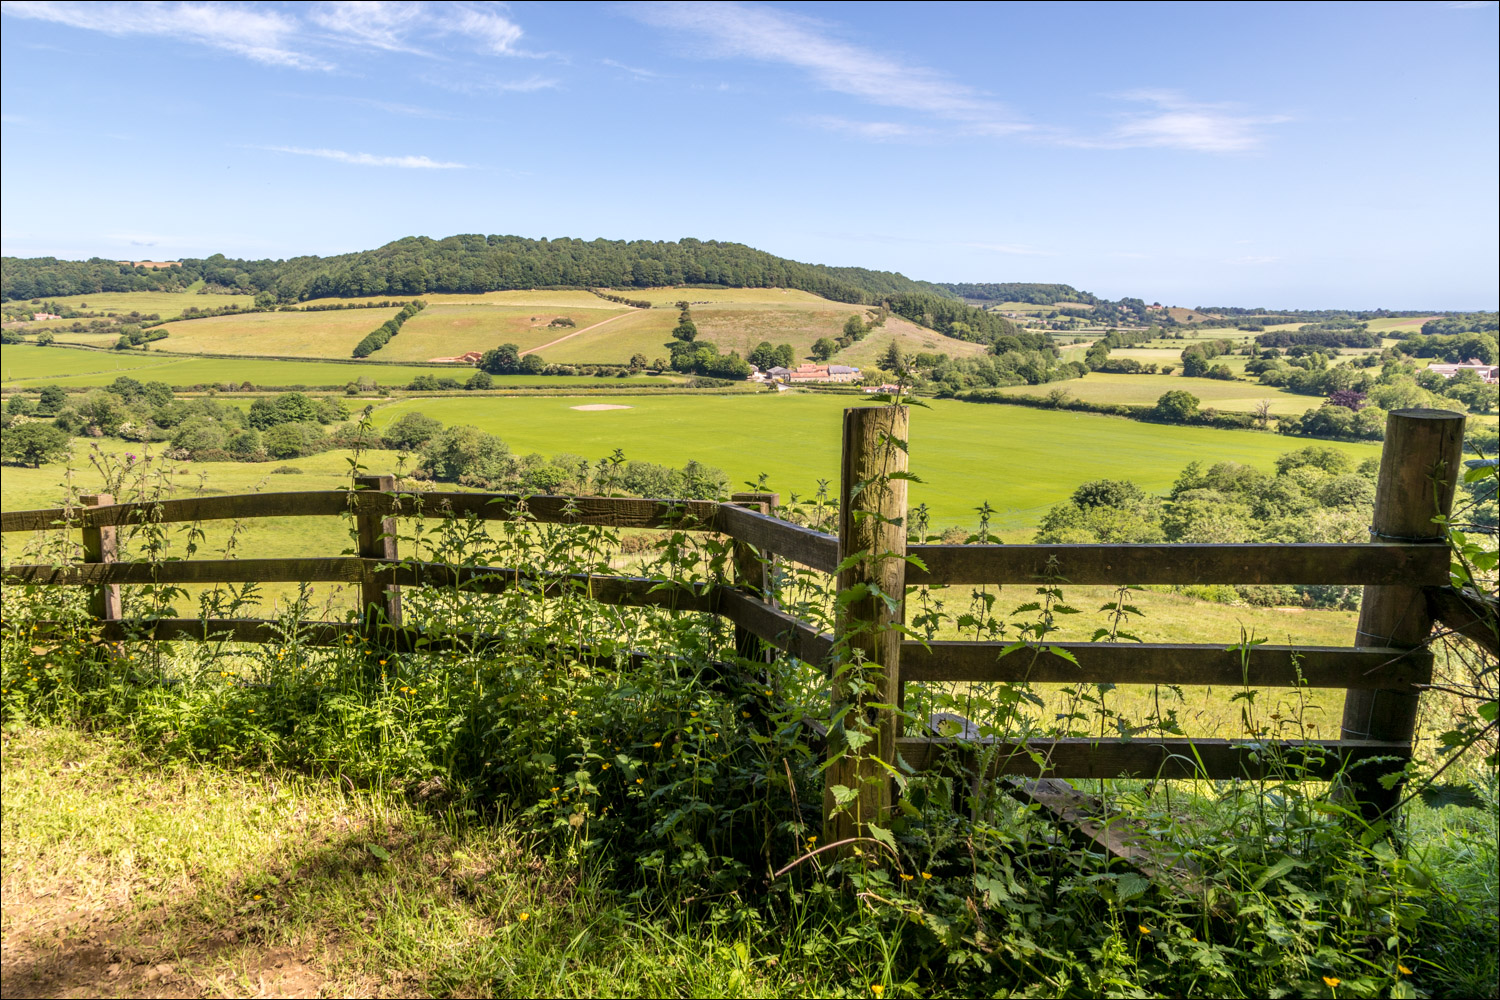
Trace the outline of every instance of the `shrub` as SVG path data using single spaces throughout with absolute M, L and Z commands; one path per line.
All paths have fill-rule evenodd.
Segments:
M 50 462 L 60 460 L 67 455 L 69 446 L 69 434 L 62 429 L 42 422 L 29 420 L 14 422 L 0 434 L 0 455 L 7 464 L 37 467 Z
M 419 448 L 442 430 L 441 422 L 418 411 L 413 411 L 404 414 L 390 425 L 383 435 L 388 446 L 399 451 L 413 451 Z

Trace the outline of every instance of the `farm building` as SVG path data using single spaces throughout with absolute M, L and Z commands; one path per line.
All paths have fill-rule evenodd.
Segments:
M 1427 370 L 1447 378 L 1451 378 L 1463 371 L 1473 371 L 1479 375 L 1483 381 L 1489 384 L 1494 384 L 1500 381 L 1500 366 L 1485 363 L 1472 358 L 1465 362 L 1457 364 L 1431 364 Z
M 794 383 L 849 383 L 860 380 L 860 368 L 840 365 L 817 365 L 804 363 L 796 369 L 788 371 L 785 377 L 787 381 Z

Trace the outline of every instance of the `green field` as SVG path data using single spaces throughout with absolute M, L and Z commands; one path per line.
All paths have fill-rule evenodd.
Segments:
M 367 335 L 396 314 L 396 308 L 356 309 L 301 312 L 282 311 L 233 315 L 168 323 L 163 328 L 169 332 L 168 339 L 153 344 L 153 349 L 169 353 L 190 354 L 202 353 L 317 358 L 350 358 L 354 347 Z
M 1279 388 L 1249 382 L 1183 377 L 1179 375 L 1131 375 L 1094 372 L 1082 378 L 1041 385 L 1026 385 L 1007 387 L 998 391 L 1006 394 L 1045 397 L 1049 392 L 1059 389 L 1066 391 L 1071 399 L 1107 404 L 1153 405 L 1163 393 L 1175 390 L 1188 391 L 1199 398 L 1203 406 L 1229 411 L 1252 412 L 1260 400 L 1270 401 L 1273 414 L 1298 414 L 1320 405 L 1322 398 L 1291 393 Z
M 74 296 L 49 297 L 33 301 L 39 304 L 43 302 L 55 302 L 72 309 L 109 314 L 137 312 L 148 315 L 154 313 L 159 314 L 163 319 L 180 315 L 183 310 L 191 306 L 204 309 L 228 306 L 245 307 L 253 305 L 253 296 L 238 294 L 199 294 L 195 292 L 106 292 Z M 62 321 L 71 325 L 72 320 Z
M 258 386 L 342 386 L 365 377 L 384 387 L 402 387 L 419 375 L 450 376 L 463 381 L 473 375 L 473 369 L 459 364 L 446 367 L 323 361 L 287 361 L 252 358 L 211 358 L 179 357 L 153 352 L 109 352 L 37 347 L 29 345 L 6 345 L 0 353 L 0 375 L 6 388 L 33 387 L 49 384 L 68 386 L 106 385 L 123 373 L 142 381 L 161 381 L 173 386 L 241 384 L 246 381 Z M 668 375 L 615 378 L 524 376 L 495 376 L 495 388 L 561 389 L 626 384 L 645 386 L 676 385 L 682 377 Z
M 986 500 L 1000 510 L 998 524 L 1025 529 L 1084 481 L 1099 478 L 1130 478 L 1149 491 L 1165 491 L 1188 462 L 1234 460 L 1269 469 L 1277 455 L 1307 443 L 1267 433 L 1156 425 L 1102 416 L 935 400 L 929 409 L 912 410 L 911 467 L 925 482 L 911 486 L 912 503 L 928 503 L 934 524 L 974 524 L 974 507 Z M 849 398 L 792 393 L 725 396 L 611 396 L 607 402 L 632 407 L 626 410 L 578 411 L 570 407 L 600 402 L 598 397 L 402 399 L 377 411 L 376 424 L 383 426 L 409 410 L 419 410 L 448 424 L 467 423 L 502 437 L 515 452 L 570 453 L 598 460 L 620 447 L 628 458 L 678 465 L 693 458 L 724 469 L 735 487 L 766 472 L 773 489 L 810 495 L 823 478 L 837 486 L 841 412 Z M 1378 454 L 1378 445 L 1320 442 L 1361 459 Z

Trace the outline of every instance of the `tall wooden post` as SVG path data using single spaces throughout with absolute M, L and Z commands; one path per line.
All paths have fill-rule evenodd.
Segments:
M 869 823 L 883 822 L 891 804 L 890 766 L 894 766 L 896 739 L 900 734 L 898 718 L 888 706 L 896 701 L 900 679 L 899 656 L 904 610 L 906 535 L 906 480 L 887 477 L 907 470 L 908 409 L 900 406 L 846 408 L 844 417 L 840 492 L 838 592 L 841 600 L 837 624 L 841 655 L 834 667 L 833 696 L 834 725 L 829 736 L 830 763 L 825 772 L 825 838 L 827 843 L 862 835 Z M 872 687 L 851 704 L 849 682 L 860 673 Z M 858 797 L 837 811 L 836 785 L 855 791 Z M 845 734 L 858 731 L 873 737 L 867 744 L 850 749 Z M 843 596 L 857 587 L 873 588 L 862 596 L 844 603 Z
M 1373 541 L 1432 541 L 1438 545 L 1444 537 L 1444 527 L 1433 523 L 1434 516 L 1450 514 L 1462 451 L 1464 415 L 1446 410 L 1414 409 L 1389 413 L 1374 507 L 1372 530 Z M 1356 645 L 1412 648 L 1427 641 L 1433 622 L 1419 586 L 1365 586 L 1361 603 Z M 1346 696 L 1341 732 L 1344 739 L 1410 742 L 1414 737 L 1419 695 L 1388 691 L 1348 690 Z M 1399 789 L 1382 789 L 1373 773 L 1355 776 L 1365 780 L 1360 796 L 1371 819 L 1393 808 L 1400 797 Z
M 762 600 L 771 600 L 771 557 L 760 553 L 752 545 L 736 540 L 733 546 L 732 560 L 735 586 Z M 739 492 L 731 494 L 731 503 L 769 515 L 779 503 L 779 494 L 772 492 Z M 766 652 L 758 636 L 737 624 L 734 631 L 734 647 L 736 655 L 745 659 L 764 659 Z
M 358 533 L 358 553 L 360 557 L 394 561 L 399 559 L 397 541 L 397 523 L 395 517 L 383 517 L 375 513 L 368 513 L 361 509 L 356 514 Z M 361 583 L 360 610 L 367 625 L 374 626 L 382 618 L 391 626 L 399 626 L 401 622 L 401 609 L 399 588 L 393 584 L 389 586 L 368 577 Z M 395 477 L 391 475 L 356 477 L 355 486 L 363 492 L 393 493 L 396 487 Z
M 83 558 L 85 562 L 103 564 L 116 562 L 118 557 L 117 527 L 112 526 L 91 526 L 82 528 Z M 117 620 L 122 617 L 122 602 L 119 584 L 108 584 L 92 588 L 89 602 L 90 614 L 96 620 L 104 621 Z M 114 498 L 112 494 L 82 495 L 79 500 L 84 506 L 96 509 L 113 505 Z

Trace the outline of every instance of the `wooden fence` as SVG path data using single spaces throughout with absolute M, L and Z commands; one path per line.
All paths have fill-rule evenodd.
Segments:
M 831 670 L 853 656 L 872 666 L 872 704 L 901 704 L 907 682 L 1092 682 L 1321 687 L 1347 691 L 1341 739 L 1277 743 L 1279 757 L 1299 762 L 1309 777 L 1328 776 L 1367 761 L 1401 762 L 1411 755 L 1418 692 L 1431 678 L 1433 658 L 1425 647 L 1435 619 L 1486 639 L 1449 586 L 1449 553 L 1436 515 L 1449 513 L 1460 457 L 1463 416 L 1435 409 L 1390 414 L 1369 544 L 970 545 L 908 544 L 904 525 L 907 411 L 885 405 L 845 410 L 838 534 L 827 534 L 775 518 L 776 494 L 742 493 L 725 502 L 444 492 L 401 493 L 392 476 L 363 477 L 356 490 L 272 493 L 116 504 L 109 495 L 85 498 L 83 507 L 3 512 L 0 532 L 81 529 L 83 561 L 62 565 L 11 565 L 4 570 L 8 583 L 89 586 L 101 637 L 109 641 L 225 638 L 248 643 L 274 641 L 277 623 L 258 619 L 165 619 L 139 627 L 121 620 L 120 585 L 335 581 L 359 585 L 365 613 L 359 622 L 304 622 L 303 642 L 330 646 L 374 627 L 392 644 L 414 648 L 424 641 L 420 629 L 402 624 L 401 587 L 456 587 L 471 593 L 501 593 L 523 581 L 549 594 L 576 587 L 598 602 L 718 615 L 734 623 L 737 653 L 752 657 L 764 644 Z M 1000 657 L 998 642 L 905 639 L 903 600 L 879 600 L 918 585 L 1034 584 L 1047 579 L 1077 584 L 1345 584 L 1365 587 L 1357 632 L 1346 647 L 1253 646 L 1243 655 L 1220 644 L 1049 642 L 1072 658 L 1048 652 Z M 630 576 L 548 576 L 523 569 L 403 561 L 398 553 L 396 520 L 420 512 L 500 520 L 713 532 L 734 540 L 731 578 L 689 586 Z M 1133 739 L 1058 739 L 984 743 L 987 774 L 1060 778 L 1177 777 L 1238 778 L 1265 775 L 1270 757 L 1258 743 L 1219 739 L 1137 737 Z M 116 529 L 127 525 L 293 516 L 330 517 L 351 513 L 358 523 L 358 555 L 344 557 L 123 562 L 117 558 Z M 877 738 L 863 754 L 843 754 L 829 766 L 828 786 L 862 787 L 860 807 L 832 820 L 831 835 L 850 836 L 890 806 L 891 786 L 883 767 L 951 768 L 975 742 L 905 735 L 895 713 L 876 710 Z M 776 607 L 768 574 L 774 559 L 835 575 L 841 593 L 859 587 L 865 596 L 841 607 L 843 642 Z M 1362 783 L 1375 808 L 1389 807 L 1393 794 L 1369 780 Z M 443 645 L 485 638 L 449 635 Z

